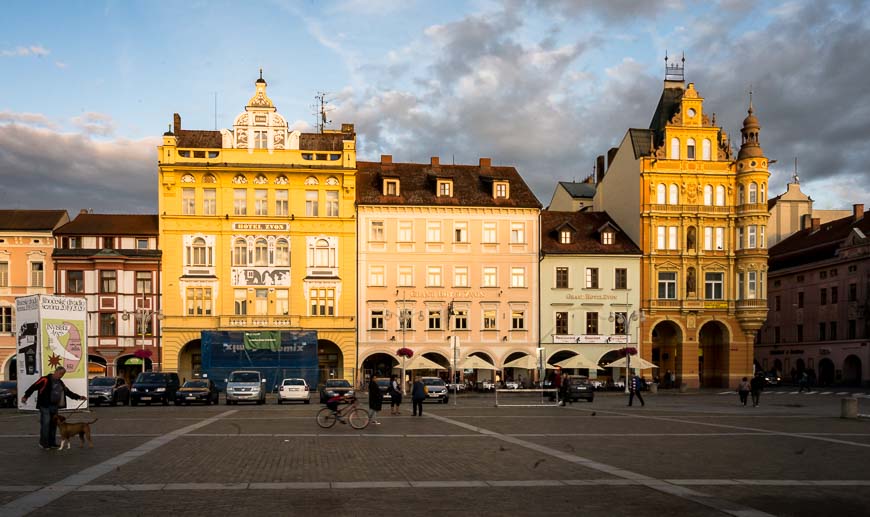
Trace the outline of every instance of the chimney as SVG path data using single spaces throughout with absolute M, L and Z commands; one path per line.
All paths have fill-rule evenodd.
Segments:
M 812 232 L 814 232 L 818 230 L 820 226 L 820 218 L 814 217 L 812 218 L 811 219 L 811 226 Z
M 176 113 L 174 113 L 173 118 L 173 132 L 177 134 L 182 128 L 181 123 L 181 119 L 180 114 Z
M 89 213 L 88 209 L 81 209 L 80 211 L 80 215 L 84 214 L 88 214 Z
M 354 133 L 354 124 L 343 123 L 342 125 L 341 123 L 341 132 L 344 133 Z
M 853 204 L 853 211 L 854 221 L 859 221 L 863 218 L 864 210 L 864 204 Z
M 596 183 L 600 183 L 603 179 L 605 174 L 605 155 L 599 155 L 596 160 Z
M 810 214 L 804 214 L 801 216 L 800 225 L 800 230 L 807 229 L 811 226 L 811 221 L 812 215 Z
M 491 167 L 491 158 L 480 158 L 479 161 L 479 166 L 482 171 L 486 171 L 488 172 Z
M 439 157 L 431 157 L 430 160 L 430 166 L 434 168 L 436 168 L 440 166 L 440 161 Z
M 613 160 L 618 150 L 619 149 L 615 147 L 608 149 L 607 156 L 607 169 L 608 171 L 613 162 Z
M 383 165 L 392 164 L 392 155 L 381 155 L 381 162 L 379 162 Z

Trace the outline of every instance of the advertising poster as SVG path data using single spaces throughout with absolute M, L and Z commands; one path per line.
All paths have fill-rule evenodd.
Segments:
M 23 393 L 39 377 L 54 372 L 56 368 L 62 366 L 67 370 L 62 382 L 72 391 L 81 395 L 87 395 L 87 366 L 88 362 L 86 332 L 87 303 L 86 299 L 48 295 L 35 295 L 16 299 L 19 317 L 18 345 L 19 349 L 19 393 Z M 88 403 L 67 399 L 66 409 L 86 408 Z M 26 406 L 21 409 L 35 410 L 36 396 L 31 396 Z

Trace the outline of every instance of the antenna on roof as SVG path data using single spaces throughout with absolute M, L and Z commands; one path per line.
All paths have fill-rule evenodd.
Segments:
M 335 108 L 327 108 L 329 101 L 327 98 L 328 92 L 318 92 L 315 96 L 316 102 L 314 106 L 315 124 L 316 131 L 323 134 L 325 126 L 326 125 L 333 121 L 327 119 L 327 113 L 331 112 Z
M 218 130 L 217 123 L 217 93 L 215 90 L 214 95 L 214 130 Z
M 792 178 L 792 182 L 796 184 L 799 184 L 800 182 L 798 174 L 798 164 L 797 166 L 798 160 L 796 156 L 794 159 L 794 172 Z
M 665 67 L 666 71 L 665 76 L 665 81 L 684 81 L 685 56 L 683 52 L 680 63 L 668 64 L 668 60 L 667 49 L 666 51 L 664 60 L 665 62 Z

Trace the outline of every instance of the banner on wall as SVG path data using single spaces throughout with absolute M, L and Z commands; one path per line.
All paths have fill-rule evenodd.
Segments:
M 87 396 L 88 361 L 86 327 L 87 305 L 85 298 L 68 297 L 49 295 L 33 295 L 16 298 L 18 391 L 19 397 L 40 377 L 53 372 L 61 366 L 67 370 L 62 382 L 72 391 L 83 396 Z M 66 399 L 66 409 L 86 408 L 88 403 Z M 18 405 L 21 410 L 36 410 L 36 396 L 31 396 L 25 405 Z

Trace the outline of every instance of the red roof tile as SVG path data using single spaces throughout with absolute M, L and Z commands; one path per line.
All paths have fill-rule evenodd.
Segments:
M 640 255 L 641 251 L 636 245 L 605 212 L 582 211 L 576 212 L 569 212 L 542 210 L 541 215 L 541 251 L 545 254 L 635 254 Z M 608 224 L 615 229 L 614 243 L 610 245 L 602 244 L 599 229 Z M 564 244 L 560 242 L 559 231 L 567 224 L 573 231 L 573 238 L 571 243 Z
M 143 236 L 159 234 L 158 218 L 157 214 L 146 214 L 142 215 L 136 214 L 98 214 L 80 213 L 74 220 L 59 228 L 54 234 L 59 235 L 72 235 L 76 236 L 95 235 L 132 235 Z
M 856 222 L 853 215 L 822 224 L 815 230 L 808 228 L 799 231 L 785 239 L 769 249 L 769 270 L 772 271 L 834 258 L 840 246 L 854 228 L 858 229 L 865 235 L 870 235 L 870 211 L 865 211 L 862 218 Z
M 53 230 L 69 220 L 68 213 L 64 210 L 0 210 L 0 231 L 11 231 L 20 230 L 24 231 L 41 230 L 48 231 Z

